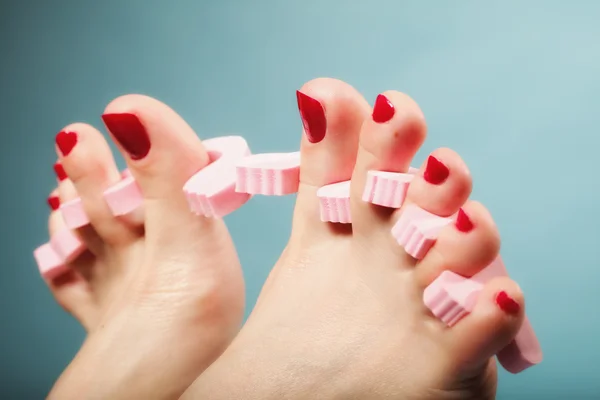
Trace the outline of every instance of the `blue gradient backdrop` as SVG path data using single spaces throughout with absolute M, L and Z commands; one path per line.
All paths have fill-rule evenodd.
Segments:
M 499 399 L 537 399 L 590 398 L 600 394 L 597 366 L 600 331 L 598 283 L 600 279 L 598 218 L 595 211 L 600 199 L 598 171 L 600 66 L 600 2 L 588 1 L 446 1 L 211 1 L 29 1 L 0 2 L 0 88 L 2 256 L 0 270 L 0 393 L 3 398 L 42 398 L 79 347 L 84 335 L 78 324 L 61 310 L 38 275 L 31 251 L 47 239 L 45 199 L 56 182 L 51 167 L 55 159 L 53 140 L 55 133 L 71 121 L 83 121 L 101 127 L 100 113 L 113 97 L 133 92 L 154 96 L 174 107 L 203 138 L 229 133 L 243 134 L 256 152 L 297 150 L 301 129 L 293 92 L 306 81 L 319 76 L 337 77 L 353 84 L 371 103 L 379 92 L 389 89 L 402 90 L 417 99 L 429 120 L 429 138 L 415 161 L 420 164 L 429 151 L 447 145 L 461 153 L 472 170 L 475 182 L 473 198 L 485 203 L 495 216 L 503 238 L 503 253 L 512 274 L 526 292 L 528 312 L 547 355 L 543 364 L 516 376 L 500 373 Z M 293 197 L 283 199 L 257 198 L 227 219 L 243 261 L 250 309 L 269 270 L 283 247 L 289 231 Z M 262 235 L 249 235 L 248 227 L 261 220 Z

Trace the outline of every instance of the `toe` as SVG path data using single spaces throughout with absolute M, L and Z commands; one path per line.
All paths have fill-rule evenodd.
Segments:
M 354 230 L 376 225 L 375 223 L 383 210 L 379 206 L 370 204 L 363 200 L 363 195 L 367 185 L 367 175 L 369 171 L 407 172 L 413 158 L 425 139 L 426 135 L 426 125 L 423 113 L 415 101 L 405 94 L 393 91 L 388 91 L 378 96 L 376 100 L 372 115 L 365 120 L 360 133 L 360 142 L 355 169 L 352 178 L 352 218 Z M 387 208 L 388 212 L 382 215 L 388 218 L 393 208 Z M 377 203 L 383 205 L 386 203 Z
M 339 80 L 324 78 L 319 78 L 306 83 L 297 93 L 297 100 L 304 133 L 301 145 L 300 187 L 295 211 L 294 224 L 296 233 L 307 227 L 312 232 L 327 229 L 326 224 L 321 223 L 319 216 L 320 209 L 316 191 L 324 185 L 350 180 L 356 159 L 360 127 L 369 113 L 370 107 L 361 95 L 349 85 Z
M 500 247 L 500 237 L 496 226 L 490 214 L 484 206 L 477 202 L 469 201 L 459 210 L 456 220 L 443 228 L 433 246 L 419 263 L 415 273 L 420 284 L 424 287 L 428 285 L 440 275 L 443 271 L 448 270 L 465 277 L 471 277 L 490 264 L 497 257 Z
M 447 331 L 448 348 L 451 349 L 452 359 L 456 361 L 456 367 L 465 372 L 476 371 L 488 364 L 490 357 L 499 353 L 513 342 L 523 322 L 524 316 L 524 297 L 518 285 L 507 277 L 499 277 L 488 282 L 478 296 L 475 306 L 471 313 L 462 319 L 451 329 Z
M 73 315 L 85 328 L 89 330 L 93 324 L 94 314 L 93 300 L 87 280 L 82 276 L 78 270 L 68 265 L 61 274 L 45 280 L 52 294 L 59 305 L 66 311 Z M 57 207 L 59 200 L 57 189 L 49 196 L 49 203 L 51 206 L 52 212 L 49 219 L 49 232 L 50 236 L 54 235 L 67 228 Z M 86 262 L 91 265 L 92 253 L 86 252 L 80 256 L 76 262 Z
M 96 232 L 107 244 L 112 245 L 127 243 L 136 236 L 134 232 L 120 220 L 113 216 L 102 195 L 107 188 L 118 182 L 121 178 L 108 144 L 100 132 L 86 124 L 79 123 L 70 125 L 57 134 L 56 139 L 57 154 L 64 169 L 79 196 L 76 202 L 82 206 L 82 210 Z M 65 216 L 74 209 L 73 204 L 63 204 Z
M 434 151 L 428 158 L 410 184 L 407 195 L 407 202 L 415 204 L 419 207 L 431 213 L 445 217 L 456 213 L 470 195 L 472 187 L 472 180 L 468 169 L 460 156 L 450 149 L 443 148 Z

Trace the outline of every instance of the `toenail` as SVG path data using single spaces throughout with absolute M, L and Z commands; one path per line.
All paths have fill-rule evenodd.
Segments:
M 71 132 L 61 131 L 56 136 L 55 140 L 57 145 L 63 156 L 67 156 L 72 150 L 77 143 L 77 135 L 75 132 Z
M 376 100 L 372 115 L 374 122 L 379 123 L 384 123 L 389 121 L 393 117 L 395 113 L 395 109 L 393 105 L 389 99 L 383 94 L 379 94 L 376 99 Z
M 101 116 L 108 129 L 119 143 L 130 155 L 133 160 L 138 160 L 144 158 L 150 150 L 151 145 L 150 140 L 145 128 L 136 115 L 128 113 L 120 114 L 105 114 Z
M 443 163 L 433 156 L 429 156 L 424 174 L 423 176 L 426 181 L 434 185 L 438 185 L 444 182 L 448 178 L 450 170 Z
M 57 210 L 60 206 L 60 201 L 58 197 L 59 196 L 49 196 L 47 200 L 48 204 L 53 211 Z
M 312 143 L 318 143 L 325 137 L 327 124 L 324 109 L 321 103 L 317 100 L 297 90 L 297 102 L 305 132 L 309 141 Z
M 496 302 L 500 308 L 505 312 L 509 314 L 514 315 L 518 314 L 520 310 L 520 305 L 508 295 L 505 291 L 502 291 L 497 294 L 496 298 Z
M 455 224 L 456 228 L 461 232 L 466 233 L 472 230 L 474 226 L 472 222 L 466 213 L 465 213 L 463 209 L 461 208 L 458 212 L 457 218 Z
M 53 167 L 56 174 L 60 182 L 66 179 L 67 179 L 67 175 L 61 163 L 60 162 L 56 162 Z

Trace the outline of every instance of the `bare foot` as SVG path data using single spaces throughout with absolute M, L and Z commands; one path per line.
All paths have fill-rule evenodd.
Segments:
M 468 200 L 472 183 L 468 168 L 457 154 L 447 148 L 434 151 L 412 181 L 403 208 L 394 212 L 363 202 L 361 198 L 368 170 L 406 171 L 413 157 L 425 139 L 426 127 L 422 112 L 412 99 L 398 92 L 386 92 L 374 114 L 367 102 L 350 86 L 337 80 L 317 79 L 306 84 L 298 96 L 305 132 L 301 147 L 301 181 L 289 244 L 275 266 L 247 323 L 228 349 L 186 392 L 184 398 L 237 399 L 485 399 L 494 398 L 496 387 L 496 364 L 493 355 L 510 343 L 521 325 L 524 309 L 523 296 L 518 286 L 507 278 L 490 281 L 480 295 L 474 310 L 450 329 L 437 319 L 423 306 L 423 290 L 445 269 L 465 276 L 473 275 L 495 259 L 500 247 L 499 234 L 490 215 L 482 205 Z M 391 227 L 409 203 L 441 216 L 450 216 L 462 209 L 462 217 L 442 231 L 436 243 L 420 262 L 408 256 L 391 236 Z M 317 191 L 321 186 L 351 178 L 351 226 L 320 222 Z
M 171 109 L 154 99 L 136 95 L 117 98 L 106 108 L 103 120 L 126 160 L 129 169 L 138 183 L 144 198 L 143 217 L 114 218 L 102 196 L 103 191 L 121 179 L 108 144 L 100 132 L 86 124 L 71 124 L 57 135 L 58 170 L 61 179 L 58 191 L 61 203 L 79 196 L 91 223 L 76 232 L 88 250 L 69 265 L 68 272 L 48 281 L 51 289 L 58 302 L 81 322 L 89 334 L 80 351 L 54 387 L 50 397 L 60 399 L 83 398 L 155 398 L 178 397 L 197 376 L 224 351 L 239 329 L 244 310 L 244 285 L 236 252 L 222 220 L 193 217 L 182 189 L 186 181 L 210 162 L 201 142 L 189 126 Z M 50 234 L 66 229 L 60 213 L 54 211 L 50 218 Z M 54 198 L 50 201 L 55 209 L 58 199 Z

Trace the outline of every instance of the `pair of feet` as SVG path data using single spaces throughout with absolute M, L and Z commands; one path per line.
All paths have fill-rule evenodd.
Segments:
M 398 211 L 375 206 L 361 200 L 369 169 L 404 172 L 426 137 L 425 119 L 417 104 L 407 96 L 391 90 L 378 97 L 374 110 L 351 86 L 333 79 L 318 79 L 305 84 L 297 95 L 304 131 L 301 147 L 300 182 L 290 241 L 265 284 L 250 318 L 238 333 L 244 310 L 244 284 L 235 249 L 222 220 L 191 216 L 182 188 L 190 177 L 209 163 L 207 152 L 191 128 L 172 110 L 154 99 L 131 95 L 113 100 L 102 117 L 144 196 L 143 214 L 114 218 L 101 193 L 122 179 L 108 145 L 100 132 L 87 124 L 68 125 L 57 137 L 59 187 L 51 198 L 50 235 L 65 229 L 57 205 L 79 196 L 91 224 L 75 232 L 88 249 L 68 265 L 66 272 L 47 281 L 57 301 L 83 324 L 89 334 L 79 352 L 57 382 L 50 398 L 208 398 L 214 399 L 349 398 L 494 398 L 496 386 L 496 364 L 492 357 L 513 340 L 523 320 L 523 296 L 517 284 L 507 278 L 496 278 L 485 285 L 472 312 L 449 329 L 423 306 L 423 290 L 446 269 L 470 277 L 492 262 L 498 255 L 501 239 L 490 215 L 482 205 L 468 200 L 473 182 L 461 157 L 449 149 L 435 150 L 411 181 L 403 207 Z M 418 261 L 407 255 L 389 234 L 392 226 L 409 203 L 440 216 L 460 215 L 455 224 L 446 226 L 424 258 Z M 321 186 L 350 179 L 352 224 L 328 224 L 320 221 L 317 191 Z

